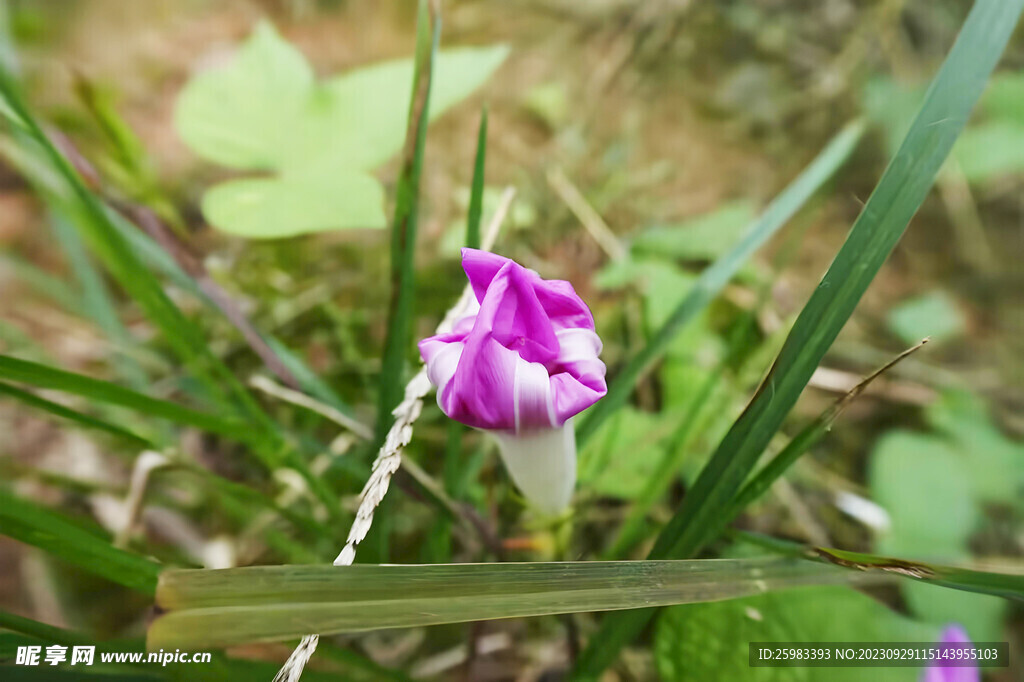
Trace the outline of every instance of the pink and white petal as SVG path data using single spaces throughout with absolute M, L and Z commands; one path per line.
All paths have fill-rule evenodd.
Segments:
M 439 406 L 441 402 L 441 397 L 457 370 L 464 348 L 463 342 L 439 343 L 428 344 L 425 352 L 424 341 L 421 345 L 421 353 L 426 361 L 427 376 L 431 383 L 438 388 L 437 394 Z M 426 360 L 428 354 L 430 359 Z
M 462 248 L 461 252 L 463 268 L 472 287 L 478 301 L 482 301 L 488 288 L 498 271 L 507 264 L 515 262 L 507 258 L 492 253 L 470 248 Z
M 484 335 L 489 335 L 504 346 L 517 352 L 529 362 L 549 362 L 558 355 L 558 342 L 553 328 L 527 279 L 527 274 L 523 268 L 509 260 L 493 278 L 482 301 L 474 328 L 466 341 L 471 345 Z
M 519 356 L 517 360 L 513 394 L 514 414 L 514 432 L 519 433 L 529 430 L 548 429 L 561 424 L 555 414 L 550 381 L 547 370 L 542 364 L 529 362 Z
M 567 373 L 562 373 L 551 377 L 550 381 L 556 419 L 558 423 L 562 423 L 592 405 L 605 394 L 606 390 L 593 388 L 582 383 Z
M 552 324 L 558 329 L 582 328 L 591 330 L 595 329 L 593 317 L 589 308 L 578 295 L 573 287 L 569 282 L 561 280 L 543 280 L 538 278 L 537 287 L 537 295 Z
M 515 429 L 514 385 L 517 362 L 522 359 L 515 353 L 488 336 L 479 340 L 467 343 L 461 355 L 456 372 L 443 391 L 439 402 L 443 411 L 451 417 L 470 426 L 487 429 Z

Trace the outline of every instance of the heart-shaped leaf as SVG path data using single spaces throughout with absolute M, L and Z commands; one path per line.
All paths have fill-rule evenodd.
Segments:
M 368 173 L 398 152 L 403 144 L 413 76 L 412 59 L 401 59 L 372 65 L 318 83 L 305 57 L 264 21 L 228 63 L 197 74 L 180 93 L 175 112 L 175 126 L 182 139 L 199 157 L 238 170 L 269 171 L 274 175 L 232 180 L 212 189 L 202 200 L 203 214 L 211 224 L 227 232 L 253 238 L 284 237 L 325 230 L 385 226 L 383 186 Z M 430 118 L 435 118 L 484 83 L 508 54 L 504 46 L 457 49 L 439 53 L 430 98 Z

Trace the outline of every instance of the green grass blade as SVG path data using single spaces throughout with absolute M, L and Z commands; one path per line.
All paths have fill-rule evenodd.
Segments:
M 152 322 L 161 329 L 168 342 L 180 358 L 213 393 L 224 397 L 226 403 L 249 419 L 253 428 L 263 429 L 271 437 L 277 437 L 272 422 L 236 378 L 212 352 L 201 332 L 186 318 L 165 293 L 158 280 L 143 264 L 120 234 L 105 207 L 89 190 L 73 167 L 41 129 L 21 99 L 11 76 L 0 68 L 0 116 L 23 137 L 37 146 L 41 153 L 40 160 L 65 184 L 82 219 L 75 222 L 84 240 L 118 282 L 140 306 Z
M 422 173 L 429 109 L 429 101 L 433 66 L 440 38 L 441 18 L 436 16 L 431 38 L 426 1 L 420 0 L 416 55 L 406 145 L 402 168 L 397 184 L 395 206 L 391 237 L 391 297 L 383 356 L 377 426 L 377 440 L 382 443 L 392 421 L 391 411 L 399 404 L 404 391 L 406 358 L 410 350 L 415 276 L 414 260 L 418 219 L 420 178 Z
M 120 320 L 116 307 L 100 274 L 90 258 L 81 237 L 67 218 L 54 211 L 50 224 L 67 257 L 82 292 L 82 303 L 81 310 L 97 324 L 114 346 L 113 366 L 120 376 L 135 389 L 142 390 L 149 384 L 147 375 L 133 356 L 126 351 L 136 343 Z
M 273 336 L 266 335 L 264 340 L 298 382 L 300 387 L 303 391 L 319 401 L 333 408 L 347 417 L 356 419 L 355 411 L 322 379 L 311 369 L 302 357 Z
M 488 121 L 488 111 L 485 106 L 481 113 L 478 135 L 467 220 L 466 241 L 466 246 L 470 248 L 479 249 L 481 241 L 481 221 L 483 206 L 483 196 L 485 181 L 485 173 Z
M 103 431 L 128 441 L 138 448 L 152 448 L 156 447 L 153 442 L 146 438 L 129 430 L 45 399 L 11 385 L 0 382 L 0 395 L 10 397 L 31 407 L 45 411 L 58 417 L 72 421 L 84 427 Z
M 0 628 L 54 644 L 72 645 L 86 643 L 92 643 L 86 636 L 4 611 L 0 610 Z
M 850 403 L 860 396 L 870 383 L 909 355 L 921 348 L 926 341 L 919 344 L 905 351 L 884 366 L 865 378 L 821 413 L 817 418 L 807 425 L 769 462 L 746 483 L 729 505 L 726 511 L 717 517 L 717 530 L 709 530 L 709 534 L 715 535 L 723 529 L 750 504 L 767 491 L 792 465 L 830 430 L 833 424 Z
M 985 594 L 1024 602 L 1024 574 L 1011 574 L 982 571 L 862 553 L 820 547 L 811 549 L 812 554 L 818 561 L 868 573 L 886 573 L 900 575 L 919 581 L 944 586 L 948 588 Z
M 154 594 L 161 565 L 142 556 L 113 547 L 108 540 L 86 530 L 54 511 L 0 491 L 0 533 L 43 550 L 52 555 L 111 581 L 147 594 Z
M 22 282 L 59 305 L 66 310 L 73 311 L 80 310 L 83 298 L 61 279 L 9 252 L 0 253 L 0 265 L 9 270 Z
M 731 250 L 702 272 L 688 295 L 676 308 L 665 323 L 642 349 L 632 358 L 611 383 L 608 394 L 589 411 L 577 431 L 577 438 L 581 446 L 591 437 L 605 420 L 626 403 L 644 372 L 660 359 L 676 335 L 717 296 L 744 263 L 786 223 L 843 164 L 855 148 L 863 133 L 864 123 L 857 121 L 846 126 L 787 188 L 774 200 L 748 229 L 745 237 Z
M 153 623 L 148 634 L 149 647 L 224 646 L 248 641 L 289 639 L 312 630 L 323 634 L 586 611 L 630 608 L 640 605 L 690 603 L 734 598 L 787 587 L 859 581 L 863 576 L 820 564 L 792 559 L 646 562 L 572 562 L 422 565 L 280 566 L 204 571 L 165 571 L 157 591 L 157 605 L 168 612 Z
M 824 355 L 928 193 L 937 172 L 967 120 L 1007 42 L 1024 7 L 1024 0 L 978 0 L 943 66 L 931 86 L 917 117 L 825 276 L 799 316 L 766 380 L 722 442 L 656 543 L 650 558 L 691 557 L 711 539 L 716 517 L 725 510 L 754 467 L 762 451 L 784 420 Z M 575 674 L 584 679 L 596 678 L 614 659 L 622 646 L 636 636 L 653 614 L 652 608 L 625 614 L 616 614 L 606 619 L 577 662 Z
M 1002 573 L 974 570 L 956 566 L 939 565 L 930 562 L 898 558 L 820 547 L 814 547 L 757 533 L 741 531 L 732 531 L 736 538 L 779 555 L 803 558 L 864 572 L 884 572 L 964 591 L 976 592 L 1024 602 L 1024 575 L 1017 566 L 1014 573 Z
M 227 419 L 181 406 L 175 403 L 150 397 L 112 383 L 57 369 L 40 364 L 0 355 L 0 378 L 41 388 L 61 391 L 101 402 L 125 407 L 147 415 L 199 428 L 208 432 L 223 435 L 244 441 L 250 440 L 253 435 L 248 425 L 241 421 Z

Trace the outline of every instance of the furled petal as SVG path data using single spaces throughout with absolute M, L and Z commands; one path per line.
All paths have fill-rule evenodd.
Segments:
M 447 415 L 472 427 L 516 433 L 558 427 L 606 394 L 605 367 L 598 357 L 601 349 L 591 313 L 568 282 L 543 280 L 535 273 L 504 257 L 471 249 L 463 249 L 463 266 L 480 306 L 477 312 L 459 321 L 453 332 L 426 339 L 420 343 L 420 352 L 427 365 L 429 379 L 438 387 L 438 404 Z
M 418 344 L 430 380 L 437 388 L 437 403 L 448 416 L 473 427 L 490 430 L 498 441 L 502 457 L 516 485 L 537 507 L 547 512 L 558 512 L 569 504 L 576 479 L 576 446 L 570 419 L 606 394 L 605 365 L 598 357 L 602 349 L 591 312 L 568 282 L 544 280 L 539 275 L 504 257 L 471 249 L 463 249 L 463 265 L 479 307 L 457 322 L 452 332 L 425 339 Z
M 980 673 L 978 667 L 972 663 L 955 665 L 937 661 L 927 667 L 920 682 L 980 682 Z M 972 643 L 965 630 L 960 625 L 950 625 L 942 632 L 941 644 L 959 645 Z

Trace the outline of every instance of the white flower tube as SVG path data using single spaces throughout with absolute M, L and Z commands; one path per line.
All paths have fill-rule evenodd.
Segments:
M 577 454 L 574 429 L 570 418 L 561 427 L 518 433 L 495 431 L 490 432 L 498 442 L 501 457 L 513 481 L 526 497 L 541 511 L 552 514 L 559 513 L 568 507 L 575 487 Z

